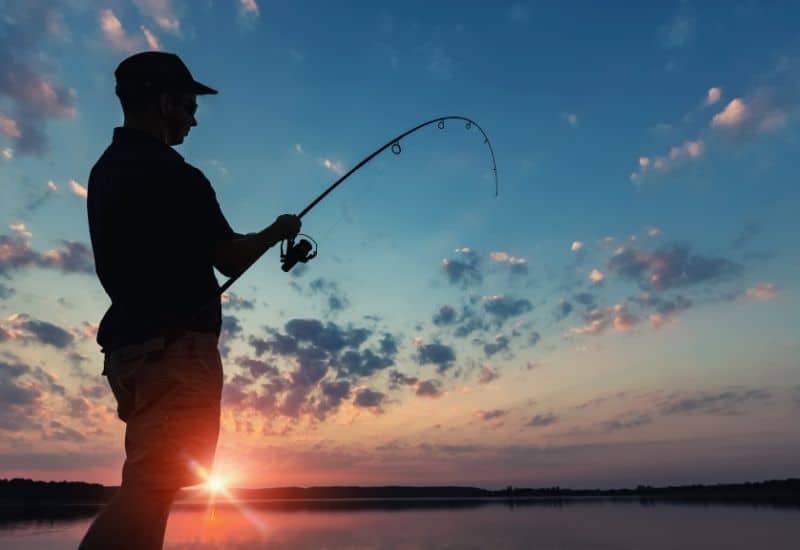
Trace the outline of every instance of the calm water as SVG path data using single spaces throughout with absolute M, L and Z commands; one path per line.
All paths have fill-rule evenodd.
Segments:
M 279 549 L 542 549 L 725 549 L 800 549 L 800 510 L 796 508 L 757 507 L 746 505 L 692 505 L 664 503 L 642 505 L 637 501 L 571 501 L 565 504 L 543 502 L 511 507 L 502 503 L 422 503 L 401 507 L 387 503 L 351 504 L 296 503 L 291 505 L 263 502 L 251 502 L 239 508 L 218 504 L 211 514 L 204 505 L 178 504 L 173 510 L 167 531 L 165 548 L 198 550 L 221 549 L 243 550 L 260 548 Z M 0 549 L 75 549 L 91 518 L 91 512 L 76 512 L 77 517 L 45 520 L 21 519 L 0 521 Z

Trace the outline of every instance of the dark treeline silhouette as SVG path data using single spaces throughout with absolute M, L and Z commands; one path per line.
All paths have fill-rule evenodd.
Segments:
M 356 499 L 493 499 L 558 498 L 585 497 L 632 497 L 662 499 L 765 500 L 786 500 L 800 503 L 800 479 L 791 479 L 733 484 L 699 485 L 690 485 L 655 487 L 644 485 L 631 489 L 572 489 L 559 487 L 539 488 L 516 488 L 509 486 L 504 489 L 496 490 L 459 486 L 371 486 L 289 487 L 254 489 L 229 489 L 230 494 L 241 500 L 267 499 L 271 500 Z M 81 482 L 48 482 L 25 479 L 0 479 L 0 506 L 22 501 L 61 502 L 105 502 L 117 488 Z M 202 489 L 183 490 L 183 496 L 190 499 L 199 494 L 206 494 Z

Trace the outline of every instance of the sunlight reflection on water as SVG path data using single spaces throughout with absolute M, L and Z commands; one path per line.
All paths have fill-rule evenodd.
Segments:
M 396 508 L 378 505 L 379 509 L 355 509 L 351 506 L 293 503 L 289 509 L 275 503 L 248 502 L 249 515 L 232 506 L 218 505 L 212 514 L 200 506 L 177 504 L 173 510 L 167 531 L 165 548 L 172 550 L 251 549 L 405 549 L 428 548 L 470 549 L 501 548 L 552 549 L 624 549 L 723 548 L 738 549 L 766 547 L 774 549 L 795 548 L 800 534 L 800 511 L 796 508 L 662 504 L 643 505 L 637 502 L 581 501 L 567 504 L 547 503 L 510 507 L 500 503 L 446 507 L 446 503 L 418 508 Z M 7 549 L 74 549 L 90 521 L 89 516 L 78 519 L 0 523 L 0 547 Z

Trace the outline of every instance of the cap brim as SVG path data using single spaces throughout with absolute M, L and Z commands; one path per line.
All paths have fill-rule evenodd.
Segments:
M 218 91 L 203 84 L 193 80 L 190 92 L 196 95 L 207 95 L 218 94 Z

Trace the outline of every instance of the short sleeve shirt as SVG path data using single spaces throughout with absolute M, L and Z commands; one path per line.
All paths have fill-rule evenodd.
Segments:
M 219 334 L 221 323 L 219 287 L 213 268 L 212 251 L 216 242 L 233 239 L 234 233 L 221 211 L 211 184 L 200 170 L 189 164 L 171 147 L 144 133 L 130 128 L 115 128 L 112 142 L 91 170 L 88 186 L 88 219 L 97 273 L 103 287 L 111 300 L 111 305 L 100 323 L 97 340 L 105 351 L 186 330 Z

